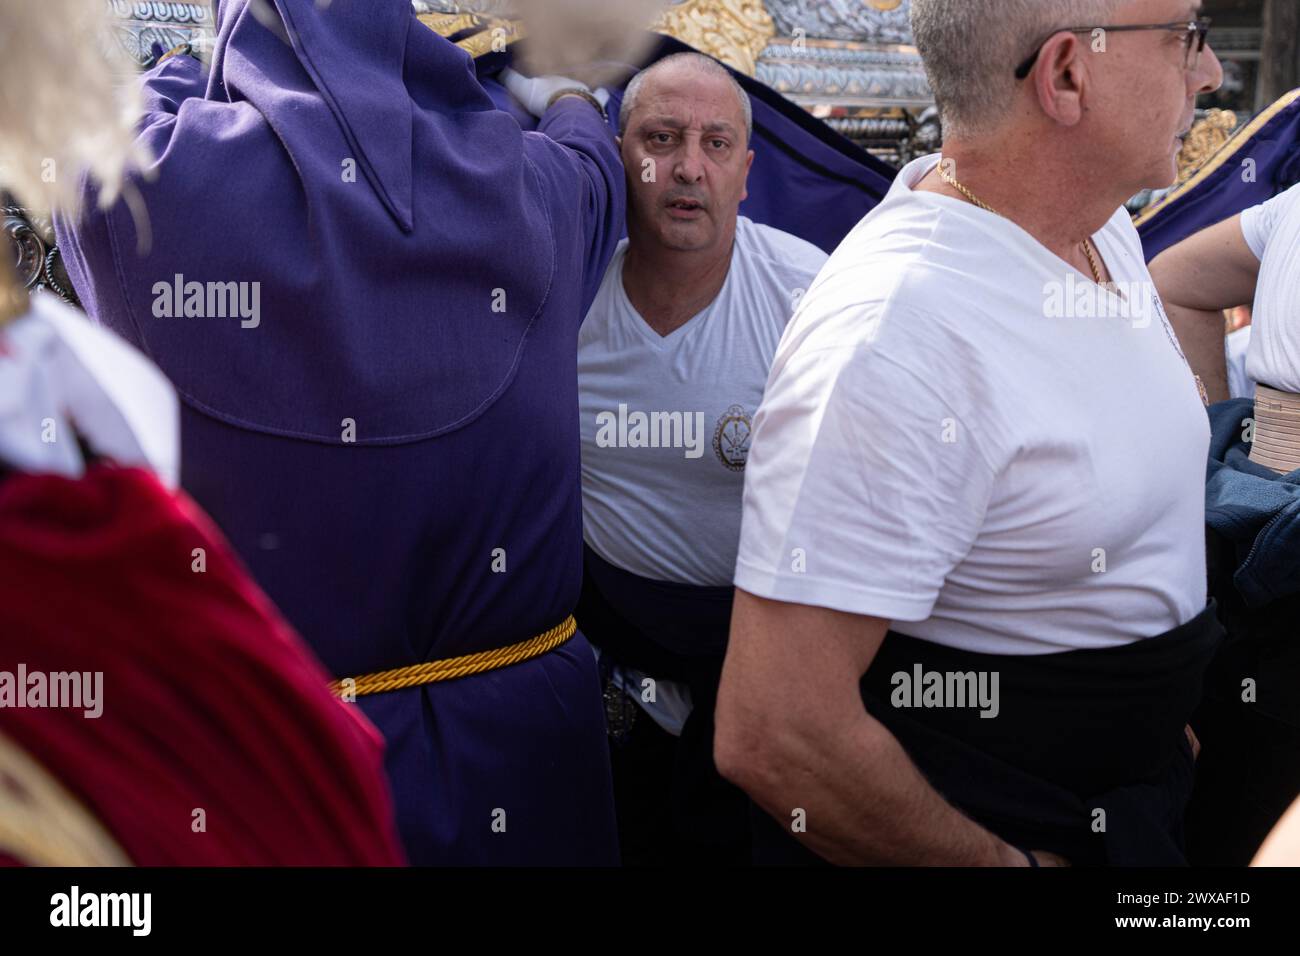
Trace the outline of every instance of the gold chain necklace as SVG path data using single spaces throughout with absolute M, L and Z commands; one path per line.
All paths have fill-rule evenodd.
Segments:
M 983 210 L 1004 218 L 1001 213 L 982 201 L 971 191 L 948 172 L 941 161 L 938 168 L 941 180 L 959 192 L 974 205 Z M 1090 239 L 1085 238 L 1081 244 L 1090 266 L 1095 283 L 1103 286 L 1103 281 L 1099 263 L 1094 253 Z
M 976 196 L 965 186 L 948 173 L 942 160 L 938 167 L 940 178 L 947 184 L 958 191 L 975 206 L 1000 217 L 1006 218 Z M 1192 373 L 1201 401 L 1207 408 L 1210 404 L 1207 391 L 1201 377 L 1194 372 L 1191 367 L 1171 330 L 1162 316 L 1162 323 L 1176 351 Z M 1099 264 L 1090 239 L 1085 238 L 1081 245 L 1088 260 L 1095 281 L 1099 286 L 1104 285 Z

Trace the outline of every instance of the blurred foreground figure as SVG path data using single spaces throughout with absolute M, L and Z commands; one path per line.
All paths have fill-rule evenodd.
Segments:
M 759 860 L 826 859 L 841 863 L 1000 865 L 1181 863 L 1182 819 L 1194 768 L 1186 722 L 1200 699 L 1202 674 L 1223 635 L 1206 600 L 1203 479 L 1210 433 L 1196 384 L 1160 306 L 1123 201 L 1142 188 L 1169 185 L 1198 94 L 1216 88 L 1223 76 L 1190 0 L 912 0 L 913 29 L 945 121 L 945 151 L 906 166 L 891 192 L 834 253 L 782 338 L 758 420 L 747 472 L 731 638 L 718 701 L 716 761 L 773 819 L 753 837 Z
M 468 55 L 418 22 L 408 1 L 216 0 L 218 34 L 210 73 L 188 55 L 171 56 L 145 76 L 141 144 L 158 158 L 137 183 L 151 230 L 145 234 L 124 206 L 58 223 L 69 272 L 91 315 L 140 345 L 174 382 L 182 398 L 182 484 L 216 521 L 272 599 L 384 736 L 400 828 L 412 862 L 435 864 L 600 864 L 618 861 L 610 778 L 595 660 L 572 620 L 582 572 L 576 373 L 577 330 L 619 236 L 624 204 L 619 153 L 598 106 L 571 82 L 511 81 L 542 125 L 529 135 L 479 87 Z
M 1300 866 L 1300 800 L 1297 800 L 1277 824 L 1263 844 L 1251 864 L 1253 866 L 1280 866 L 1295 867 Z
M 103 200 L 112 201 L 119 191 L 125 166 L 145 158 L 135 143 L 134 126 L 139 114 L 139 92 L 117 81 L 131 65 L 116 43 L 106 42 L 109 32 L 107 5 L 76 0 L 43 0 L 39 3 L 6 3 L 0 11 L 0 63 L 10 94 L 0 98 L 0 185 L 21 197 L 24 203 L 43 211 L 75 199 L 78 170 L 88 170 L 103 187 Z M 57 82 L 35 82 L 53 67 L 59 70 Z
M 184 496 L 167 491 L 148 470 L 95 463 L 79 481 L 52 474 L 9 473 L 0 484 L 0 720 L 0 738 L 9 738 L 64 786 L 59 798 L 0 758 L 0 775 L 15 782 L 0 799 L 0 861 L 43 865 L 119 862 L 141 865 L 395 865 L 402 861 L 382 764 L 383 741 L 362 715 L 329 696 L 322 669 L 250 579 L 207 518 Z M 83 806 L 121 850 L 119 860 L 82 859 L 47 832 L 48 821 L 65 815 L 68 807 Z
M 526 26 L 528 42 L 517 50 L 519 69 L 530 74 L 571 74 L 593 85 L 602 85 L 626 79 L 626 64 L 643 62 L 654 42 L 654 35 L 648 29 L 659 13 L 672 4 L 673 0 L 514 0 L 512 7 Z
M 29 301 L 0 255 L 0 781 L 0 864 L 61 865 L 395 864 L 402 862 L 382 767 L 382 742 L 372 726 L 328 695 L 321 668 L 248 577 L 206 517 L 175 486 L 178 470 L 176 396 L 160 372 L 129 346 L 48 295 Z M 110 82 L 111 68 L 100 58 L 103 5 L 59 2 L 0 6 L 0 86 L 11 90 L 41 70 L 56 69 L 60 82 L 37 84 L 19 112 L 4 112 L 14 98 L 0 102 L 1 183 L 27 202 L 46 206 L 67 200 L 71 170 L 88 165 L 111 197 L 136 154 L 130 93 Z M 41 176 L 50 167 L 68 175 Z

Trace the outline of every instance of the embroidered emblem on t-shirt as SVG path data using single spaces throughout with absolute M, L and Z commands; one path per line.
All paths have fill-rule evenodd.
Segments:
M 719 420 L 714 435 L 713 446 L 717 457 L 724 466 L 733 471 L 744 471 L 750 447 L 752 435 L 752 421 L 744 407 L 740 405 L 731 405 Z

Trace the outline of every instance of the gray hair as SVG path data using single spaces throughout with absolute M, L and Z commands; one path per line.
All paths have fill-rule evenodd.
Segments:
M 625 135 L 645 81 L 656 72 L 673 64 L 689 66 L 703 74 L 724 78 L 731 83 L 740 102 L 745 124 L 747 142 L 753 137 L 753 108 L 749 95 L 731 73 L 715 59 L 695 52 L 684 52 L 668 56 L 636 74 L 626 88 L 619 115 L 619 135 Z
M 981 132 L 1005 115 L 1011 104 L 1016 83 L 1015 68 L 1035 52 L 1031 44 L 1044 42 L 1056 29 L 1102 26 L 1123 0 L 911 0 L 912 31 L 942 116 L 945 135 L 969 135 Z

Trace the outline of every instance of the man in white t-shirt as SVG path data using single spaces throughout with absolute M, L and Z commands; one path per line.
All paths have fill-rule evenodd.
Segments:
M 795 305 L 827 258 L 821 250 L 794 236 L 738 216 L 751 162 L 752 109 L 747 94 L 722 66 L 698 53 L 665 58 L 632 80 L 620 116 L 621 146 L 629 184 L 628 239 L 619 247 L 580 332 L 578 354 L 586 579 L 577 617 L 584 633 L 603 654 L 620 833 L 626 862 L 748 861 L 748 810 L 742 794 L 719 779 L 711 763 L 711 712 L 727 634 L 749 437 L 773 355 Z
M 1205 381 L 1213 399 L 1220 400 L 1230 396 L 1225 377 L 1224 310 L 1254 302 L 1247 348 L 1239 340 L 1227 348 L 1227 358 L 1241 364 L 1247 384 L 1260 383 L 1286 393 L 1300 393 L 1300 323 L 1295 316 L 1300 297 L 1300 184 L 1269 200 L 1199 232 L 1163 252 L 1151 264 L 1151 271 L 1190 361 Z M 1232 397 L 1249 397 L 1249 393 L 1230 393 Z
M 1161 308 L 1123 202 L 1142 188 L 1171 184 L 1198 93 L 1216 88 L 1222 77 L 1194 0 L 913 0 L 911 21 L 946 125 L 944 154 L 907 165 L 887 198 L 835 251 L 790 324 L 773 365 L 748 462 L 731 638 L 717 706 L 716 764 L 773 818 L 770 832 L 754 834 L 756 856 L 767 861 L 818 855 L 836 863 L 1012 865 L 1181 861 L 1181 818 L 1190 783 L 1192 747 L 1185 727 L 1199 696 L 1200 677 L 1221 634 L 1206 607 L 1203 478 L 1210 430 L 1196 385 Z
M 1274 415 L 1261 408 L 1252 457 L 1258 459 L 1265 448 L 1264 462 L 1283 474 L 1300 468 L 1300 451 L 1294 444 L 1293 423 L 1300 414 L 1300 321 L 1296 315 L 1300 296 L 1300 188 L 1299 184 L 1267 201 L 1199 232 L 1159 255 L 1150 267 L 1190 361 L 1206 381 L 1214 400 L 1256 396 L 1256 385 Z M 1253 303 L 1251 327 L 1224 338 L 1223 310 Z

